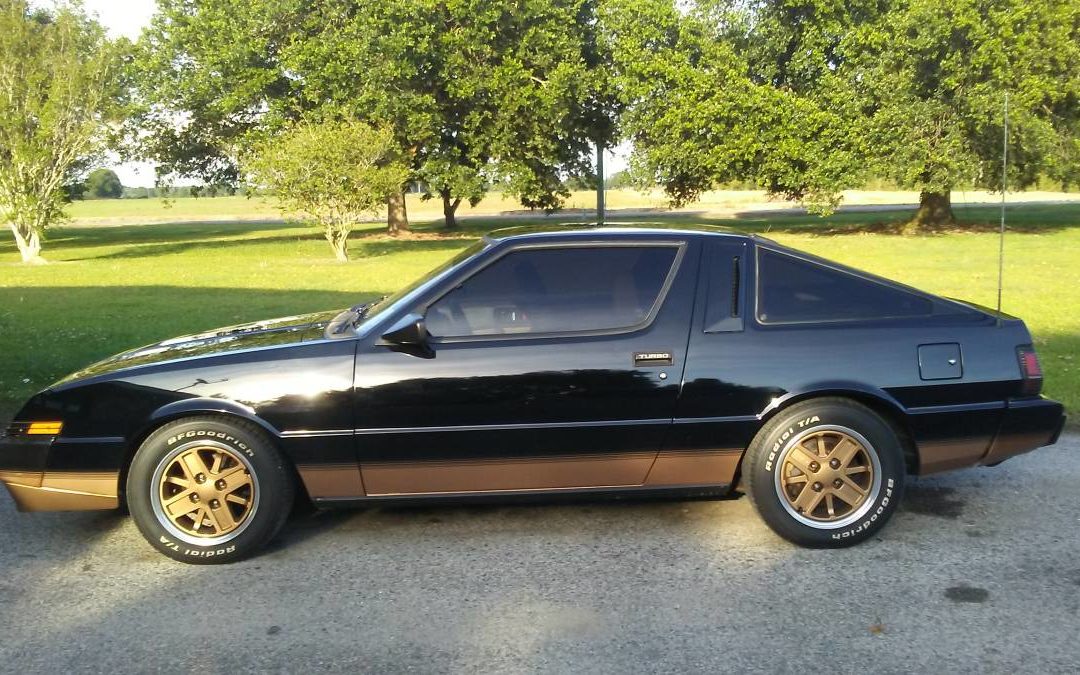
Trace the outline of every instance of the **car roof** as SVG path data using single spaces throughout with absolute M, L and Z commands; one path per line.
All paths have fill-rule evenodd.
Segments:
M 679 224 L 619 222 L 600 225 L 593 223 L 570 223 L 515 226 L 497 229 L 486 235 L 485 239 L 492 243 L 501 242 L 509 239 L 518 240 L 555 240 L 594 239 L 598 238 L 609 239 L 632 238 L 638 236 L 690 235 L 697 236 L 713 236 L 731 239 L 769 241 L 761 237 L 718 226 L 702 224 Z

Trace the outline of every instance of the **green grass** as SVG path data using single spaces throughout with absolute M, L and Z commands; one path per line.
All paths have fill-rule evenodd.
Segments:
M 267 223 L 155 224 L 61 229 L 51 233 L 44 253 L 53 264 L 33 268 L 21 265 L 11 240 L 0 241 L 0 422 L 10 416 L 27 397 L 69 372 L 120 350 L 180 334 L 243 321 L 346 306 L 394 290 L 457 252 L 486 230 L 519 222 L 492 218 L 467 221 L 465 230 L 445 236 L 432 229 L 406 241 L 384 237 L 377 226 L 353 234 L 353 263 L 335 264 L 325 241 L 311 228 Z M 997 240 L 994 208 L 962 210 L 963 228 L 929 236 L 905 237 L 894 233 L 906 213 L 842 213 L 829 218 L 761 216 L 711 222 L 765 234 L 778 241 L 938 293 L 993 306 L 996 301 Z M 1080 407 L 1080 205 L 1012 208 L 1007 240 L 1004 309 L 1025 318 L 1035 337 L 1046 372 L 1045 393 L 1064 401 L 1075 419 Z M 667 222 L 705 222 L 691 213 L 664 217 Z

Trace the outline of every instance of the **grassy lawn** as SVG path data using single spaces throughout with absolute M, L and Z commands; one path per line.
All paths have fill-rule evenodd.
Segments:
M 38 267 L 22 267 L 10 238 L 0 239 L 0 422 L 9 418 L 27 397 L 72 370 L 120 350 L 184 333 L 249 320 L 344 306 L 394 290 L 455 253 L 484 231 L 515 222 L 493 218 L 468 221 L 466 230 L 446 235 L 430 229 L 403 241 L 382 236 L 379 226 L 354 233 L 351 264 L 334 263 L 327 243 L 314 231 L 303 227 L 256 222 L 183 225 L 158 224 L 67 228 L 51 233 L 44 253 L 54 264 Z M 710 222 L 768 235 L 778 241 L 938 293 L 993 306 L 996 300 L 997 246 L 995 209 L 963 209 L 964 228 L 930 236 L 908 237 L 895 234 L 895 225 L 906 213 L 844 213 L 831 218 L 762 216 Z M 1012 208 L 1007 242 L 1005 310 L 1023 317 L 1035 335 L 1046 372 L 1046 394 L 1065 401 L 1075 421 L 1080 408 L 1080 205 Z M 664 217 L 667 222 L 704 222 L 692 213 Z

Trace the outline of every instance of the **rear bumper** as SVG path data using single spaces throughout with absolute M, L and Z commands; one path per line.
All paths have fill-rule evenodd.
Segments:
M 115 509 L 119 506 L 117 491 L 119 471 L 57 471 L 48 469 L 48 455 L 56 437 L 40 437 L 14 436 L 0 432 L 0 481 L 4 484 L 20 511 L 63 511 Z
M 1011 457 L 1042 447 L 1054 444 L 1062 432 L 1066 419 L 1063 405 L 1053 400 L 1038 398 L 1013 400 L 1007 402 L 998 431 L 980 464 L 987 465 L 997 464 Z

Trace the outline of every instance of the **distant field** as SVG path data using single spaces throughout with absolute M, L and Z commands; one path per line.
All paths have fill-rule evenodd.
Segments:
M 182 198 L 170 200 L 157 199 L 97 200 L 78 201 L 70 205 L 68 211 L 75 224 L 98 225 L 137 224 L 157 222 L 240 220 L 279 220 L 281 216 L 276 200 L 270 197 L 227 196 L 223 197 Z M 751 190 L 725 190 L 705 193 L 701 199 L 677 212 L 709 217 L 736 216 L 741 212 L 792 207 L 790 202 L 769 200 L 763 191 Z M 660 191 L 645 193 L 628 190 L 608 190 L 605 201 L 613 217 L 619 217 L 619 210 L 667 210 L 667 200 Z M 492 193 L 475 207 L 463 203 L 458 212 L 461 217 L 506 215 L 528 213 L 543 214 L 526 210 L 514 199 L 499 193 Z M 844 194 L 844 204 L 852 206 L 873 206 L 914 203 L 918 201 L 918 193 L 885 191 L 849 191 Z M 423 200 L 411 193 L 406 199 L 410 218 L 417 223 L 442 219 L 441 201 Z M 596 192 L 580 191 L 571 194 L 562 213 L 551 216 L 556 219 L 574 217 L 576 211 L 595 209 Z M 1010 195 L 1010 201 L 1080 201 L 1080 193 L 1026 192 Z M 957 191 L 953 197 L 956 208 L 996 201 L 1001 197 L 983 192 Z
M 22 267 L 10 238 L 0 236 L 0 421 L 13 414 L 21 401 L 66 373 L 119 350 L 180 334 L 248 320 L 348 305 L 396 289 L 458 251 L 484 231 L 517 222 L 498 218 L 470 220 L 460 232 L 444 235 L 431 225 L 409 239 L 386 238 L 378 223 L 353 235 L 353 263 L 335 264 L 325 241 L 312 228 L 272 223 L 143 224 L 61 229 L 51 233 L 44 253 L 54 264 L 38 267 Z M 761 215 L 739 219 L 707 218 L 693 213 L 663 215 L 664 222 L 710 222 L 767 234 L 779 241 L 929 290 L 989 305 L 995 304 L 996 258 L 996 208 L 963 209 L 964 228 L 942 235 L 906 237 L 891 233 L 908 212 L 843 213 L 824 220 L 810 216 Z M 1075 421 L 1080 412 L 1080 205 L 1013 207 L 1007 241 L 1005 310 L 1023 316 L 1034 333 L 1046 369 L 1046 394 L 1065 400 Z M 243 204 L 242 199 L 198 201 L 199 205 Z M 109 202 L 108 208 L 127 207 L 127 202 Z M 86 209 L 102 203 L 85 202 Z M 658 220 L 660 215 L 636 218 Z

